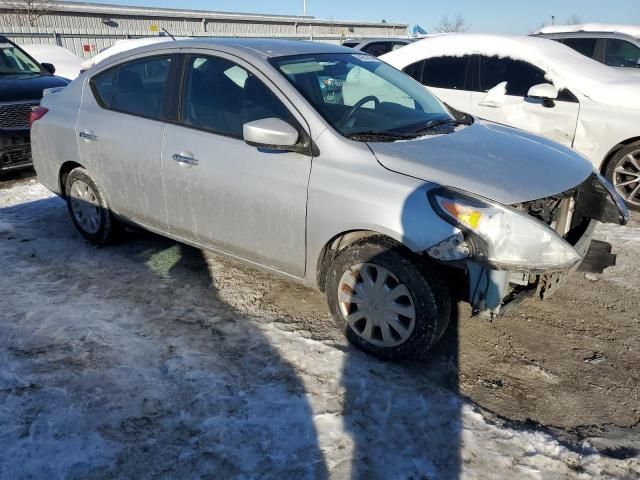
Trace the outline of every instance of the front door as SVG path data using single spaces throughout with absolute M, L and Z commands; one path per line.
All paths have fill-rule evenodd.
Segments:
M 209 245 L 226 252 L 296 276 L 303 276 L 305 270 L 307 189 L 312 159 L 307 155 L 258 148 L 247 145 L 243 140 L 242 128 L 244 123 L 264 118 L 281 118 L 301 130 L 304 123 L 291 106 L 285 106 L 286 100 L 269 89 L 267 79 L 250 67 L 223 55 L 215 56 L 193 53 L 186 57 L 180 116 L 177 123 L 166 127 L 162 155 L 163 181 L 168 224 L 171 233 L 203 245 Z
M 562 90 L 557 100 L 546 104 L 540 100 L 527 97 L 529 89 L 535 85 L 550 83 L 543 71 L 524 62 L 507 58 L 489 57 L 480 57 L 480 91 L 472 93 L 471 104 L 471 114 L 498 123 L 503 124 L 543 136 L 569 147 L 573 145 L 580 106 L 576 97 L 566 90 Z

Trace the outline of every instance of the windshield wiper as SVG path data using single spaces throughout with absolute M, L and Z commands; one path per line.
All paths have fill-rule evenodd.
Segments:
M 437 119 L 429 121 L 420 128 L 412 133 L 414 136 L 418 136 L 425 135 L 432 133 L 438 133 L 439 128 L 445 126 L 470 125 L 473 123 L 473 117 L 469 116 L 464 116 L 466 117 L 460 119 L 454 118 Z
M 403 134 L 399 133 L 387 132 L 366 131 L 364 132 L 359 132 L 348 134 L 347 133 L 346 138 L 353 140 L 366 142 L 370 141 L 375 142 L 390 142 L 414 138 L 416 136 L 413 134 Z

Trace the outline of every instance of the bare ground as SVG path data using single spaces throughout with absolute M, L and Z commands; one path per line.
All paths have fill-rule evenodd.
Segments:
M 424 377 L 469 399 L 491 422 L 547 431 L 576 451 L 582 448 L 582 440 L 586 438 L 602 453 L 613 458 L 638 457 L 640 441 L 640 374 L 637 367 L 640 363 L 640 279 L 636 270 L 622 269 L 624 276 L 614 274 L 588 278 L 579 272 L 548 302 L 528 301 L 512 313 L 492 323 L 480 318 L 471 318 L 467 307 L 459 305 L 458 321 L 452 324 L 442 344 L 427 361 L 407 364 L 402 367 L 405 374 L 416 372 L 416 379 Z M 345 350 L 350 349 L 329 315 L 322 295 L 272 276 L 209 254 L 204 265 L 192 250 L 146 233 L 131 232 L 115 248 L 118 256 L 127 259 L 133 271 L 146 267 L 160 276 L 169 276 L 180 263 L 179 276 L 160 284 L 157 291 L 159 308 L 167 302 L 163 297 L 182 285 L 213 284 L 217 297 L 233 311 L 249 316 L 255 315 L 283 330 Z M 59 273 L 36 281 L 47 284 L 52 294 L 49 300 L 55 304 L 56 287 L 73 288 L 81 298 L 87 287 L 96 290 L 101 281 L 111 282 L 107 290 L 112 301 L 122 297 L 124 304 L 153 310 L 155 301 L 138 285 L 116 285 L 118 272 L 108 280 L 100 280 L 99 271 L 82 272 L 81 263 L 68 270 L 61 264 Z M 49 360 L 68 361 L 73 351 L 54 351 L 37 343 L 18 346 L 11 352 L 14 357 L 46 355 Z M 172 331 L 206 324 L 205 318 L 198 320 L 201 310 L 183 312 L 186 324 L 181 322 L 179 313 L 170 325 L 163 324 L 159 335 L 172 338 L 180 334 Z M 79 361 L 78 371 L 108 362 L 109 351 L 103 347 L 98 336 Z M 136 420 L 150 425 L 120 425 L 116 430 L 101 432 L 107 437 L 131 434 L 130 442 L 137 431 L 155 424 L 151 416 Z M 30 179 L 13 179 L 0 183 L 0 188 L 27 183 Z M 52 234 L 44 217 L 33 221 L 41 226 L 43 236 Z M 23 242 L 27 253 L 31 239 L 14 237 L 10 241 Z M 25 253 L 24 265 L 38 264 Z M 101 262 L 98 249 L 98 258 L 91 266 L 100 268 Z M 639 229 L 640 223 L 635 217 L 631 227 Z M 23 394 L 39 387 L 26 385 Z M 137 456 L 120 460 L 135 463 Z M 289 387 L 294 390 L 301 387 L 294 382 Z M 149 280 L 143 275 L 139 275 L 141 282 Z M 217 333 L 223 337 L 227 334 L 222 329 Z M 73 251 L 66 256 L 73 262 Z M 21 289 L 29 290 L 29 285 L 20 285 Z

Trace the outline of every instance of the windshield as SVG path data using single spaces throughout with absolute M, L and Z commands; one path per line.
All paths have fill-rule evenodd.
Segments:
M 307 56 L 280 57 L 272 60 L 274 65 L 338 132 L 350 138 L 370 136 L 385 137 L 385 141 L 416 135 L 430 125 L 441 124 L 456 121 L 443 105 L 420 84 L 394 68 L 369 55 L 356 54 L 322 54 Z
M 28 57 L 25 53 L 15 46 L 9 43 L 0 43 L 0 75 L 13 75 L 36 74 L 41 74 L 42 71 L 38 64 Z

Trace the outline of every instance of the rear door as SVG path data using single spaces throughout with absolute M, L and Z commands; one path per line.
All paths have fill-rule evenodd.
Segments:
M 542 70 L 525 62 L 507 58 L 481 56 L 479 62 L 480 81 L 478 91 L 473 92 L 471 100 L 472 105 L 471 113 L 481 118 L 521 129 L 544 136 L 567 146 L 572 146 L 575 135 L 580 104 L 576 97 L 567 90 L 561 90 L 558 99 L 551 104 L 546 105 L 540 100 L 527 97 L 530 88 L 538 84 L 550 83 Z
M 166 230 L 166 222 L 162 189 L 161 158 L 162 141 L 165 125 L 164 121 L 170 73 L 176 58 L 169 53 L 153 55 L 135 59 L 101 72 L 86 80 L 82 102 L 76 126 L 80 154 L 84 163 L 97 177 L 108 198 L 111 207 L 115 212 L 153 228 Z
M 273 90 L 266 76 L 233 55 L 207 52 L 186 54 L 178 117 L 166 128 L 162 156 L 163 181 L 168 222 L 171 233 L 200 244 L 209 246 L 296 276 L 303 276 L 305 268 L 307 187 L 311 168 L 311 157 L 303 154 L 252 147 L 243 142 L 243 123 L 265 118 L 280 118 L 297 128 L 302 136 L 308 129 L 302 118 L 281 93 Z
M 445 56 L 426 59 L 405 67 L 403 71 L 422 83 L 437 97 L 452 107 L 462 112 L 469 113 L 471 108 L 471 93 L 473 78 L 471 61 L 473 57 L 467 56 L 461 57 Z

